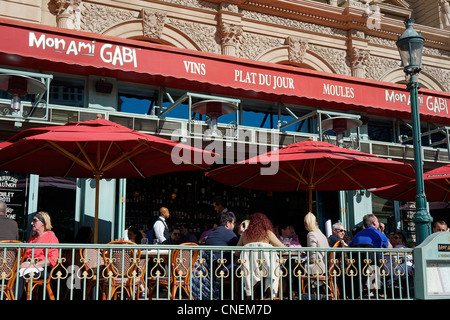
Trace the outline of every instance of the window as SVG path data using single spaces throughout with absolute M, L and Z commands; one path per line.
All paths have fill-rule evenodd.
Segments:
M 118 94 L 118 110 L 122 112 L 133 113 L 138 114 L 149 115 L 154 112 L 153 108 L 157 103 L 158 92 L 147 88 L 136 86 L 129 86 L 119 85 Z
M 62 78 L 54 78 L 50 85 L 50 91 L 49 100 L 50 104 L 59 105 L 78 107 L 84 107 L 84 102 L 85 84 L 84 80 L 80 79 Z

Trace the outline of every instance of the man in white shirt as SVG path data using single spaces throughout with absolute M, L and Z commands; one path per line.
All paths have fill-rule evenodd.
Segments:
M 160 216 L 156 221 L 153 226 L 154 235 L 154 239 L 156 239 L 158 244 L 161 244 L 165 242 L 170 239 L 170 235 L 168 227 L 166 223 L 166 220 L 170 217 L 170 213 L 168 209 L 165 207 L 161 207 L 160 210 Z

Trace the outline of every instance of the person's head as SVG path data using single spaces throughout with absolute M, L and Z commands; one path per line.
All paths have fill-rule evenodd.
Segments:
M 179 226 L 180 230 L 180 231 L 182 235 L 186 235 L 188 232 L 188 227 L 187 229 L 186 225 L 183 224 Z
M 448 227 L 445 221 L 441 220 L 437 221 L 433 224 L 433 233 L 439 232 L 443 232 L 448 231 Z
M 127 235 L 129 240 L 134 242 L 138 244 L 140 244 L 142 239 L 142 234 L 140 230 L 136 227 L 134 226 L 130 226 L 127 230 Z
M 332 230 L 333 235 L 342 240 L 344 238 L 345 234 L 345 229 L 343 224 L 339 222 L 338 222 L 334 224 L 333 223 Z
M 0 215 L 6 215 L 7 211 L 7 206 L 5 202 L 4 201 L 0 201 Z
M 294 227 L 291 225 L 282 224 L 280 225 L 279 226 L 279 234 L 284 238 L 291 238 L 294 236 L 295 232 Z
M 363 226 L 364 228 L 373 227 L 376 229 L 379 229 L 379 222 L 377 217 L 373 214 L 368 214 L 363 217 Z
M 176 243 L 180 241 L 181 232 L 179 227 L 173 227 L 171 232 L 170 233 L 171 239 L 173 243 Z
M 223 226 L 228 229 L 231 230 L 233 230 L 236 222 L 235 215 L 231 212 L 224 212 L 226 213 L 221 213 L 219 221 L 219 226 Z
M 218 213 L 220 214 L 225 208 L 225 203 L 222 197 L 218 196 L 214 198 L 213 202 L 214 210 Z
M 170 217 L 170 213 L 169 210 L 165 207 L 161 207 L 160 210 L 160 216 L 165 219 L 168 219 Z
M 250 217 L 250 222 L 245 232 L 246 237 L 250 241 L 257 241 L 262 238 L 268 237 L 268 232 L 271 231 L 273 232 L 273 227 L 272 222 L 268 219 L 266 215 L 262 213 L 253 213 Z
M 396 247 L 394 246 L 405 244 L 405 240 L 404 236 L 402 232 L 396 232 L 389 235 L 389 240 L 393 247 Z
M 90 243 L 93 237 L 93 232 L 91 227 L 88 226 L 84 226 L 80 228 L 76 237 L 75 240 L 76 243 Z
M 33 218 L 31 222 L 32 228 L 34 232 L 44 232 L 52 229 L 53 228 L 51 224 L 51 219 L 48 213 L 47 212 L 39 211 Z
M 304 218 L 304 222 L 305 226 L 308 231 L 316 231 L 318 228 L 318 224 L 316 218 L 314 214 L 310 212 L 307 213 Z

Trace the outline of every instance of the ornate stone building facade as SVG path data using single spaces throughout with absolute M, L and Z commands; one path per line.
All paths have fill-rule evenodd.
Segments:
M 426 40 L 424 49 L 423 68 L 420 80 L 424 87 L 441 91 L 450 91 L 450 6 L 448 0 L 387 0 L 273 1 L 249 1 L 243 0 L 223 2 L 216 0 L 116 1 L 58 0 L 42 1 L 38 6 L 35 1 L 18 2 L 5 0 L 1 5 L 0 16 L 100 34 L 165 44 L 172 46 L 274 63 L 285 64 L 338 74 L 391 82 L 403 82 L 404 77 L 400 64 L 395 42 L 404 29 L 403 20 L 411 16 L 416 22 L 416 30 L 421 31 Z

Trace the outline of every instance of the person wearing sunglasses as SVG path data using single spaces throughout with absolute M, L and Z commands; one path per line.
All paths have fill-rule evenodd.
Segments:
M 36 277 L 43 278 L 45 273 L 44 270 L 47 267 L 53 268 L 57 263 L 59 255 L 58 249 L 53 248 L 29 248 L 25 250 L 25 257 L 24 261 L 20 266 L 18 279 L 19 283 L 17 297 L 20 300 L 24 290 L 25 281 L 31 278 L 36 279 Z M 58 243 L 60 242 L 52 230 L 51 220 L 49 214 L 46 212 L 41 211 L 34 216 L 31 222 L 32 228 L 32 234 L 27 243 L 35 244 L 46 243 L 44 244 Z
M 332 247 L 337 243 L 335 242 L 341 241 L 341 246 L 346 246 L 348 245 L 344 242 L 344 238 L 346 235 L 346 231 L 343 224 L 340 222 L 338 222 L 332 225 L 332 234 L 328 237 L 328 241 L 331 248 Z
M 398 232 L 394 233 L 391 233 L 389 236 L 389 240 L 393 247 L 396 248 L 406 248 L 405 242 L 405 238 L 402 232 Z
M 167 244 L 180 244 L 180 237 L 181 235 L 180 228 L 176 226 L 174 226 L 171 231 L 169 240 L 164 243 Z

